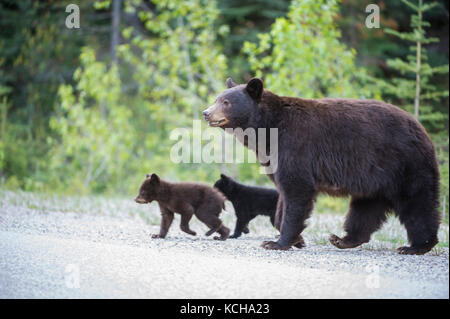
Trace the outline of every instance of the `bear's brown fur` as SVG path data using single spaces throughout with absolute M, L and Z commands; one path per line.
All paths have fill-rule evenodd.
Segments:
M 156 174 L 152 174 L 151 176 L 147 175 L 139 190 L 139 194 L 135 199 L 136 202 L 142 204 L 150 203 L 154 200 L 158 202 L 162 216 L 159 234 L 152 235 L 152 238 L 165 238 L 172 223 L 174 217 L 174 213 L 179 213 L 181 217 L 180 227 L 182 231 L 194 236 L 197 234 L 189 228 L 189 222 L 193 215 L 194 215 L 211 229 L 205 234 L 208 236 L 215 232 L 219 232 L 220 236 L 213 239 L 224 240 L 228 238 L 230 231 L 221 221 L 218 217 L 224 207 L 225 197 L 217 190 L 209 186 L 197 183 L 170 183 L 159 178 Z
M 404 254 L 423 254 L 432 249 L 438 241 L 437 234 L 440 222 L 440 216 L 438 211 L 439 173 L 434 147 L 423 126 L 408 113 L 393 105 L 374 100 L 340 99 L 307 99 L 279 96 L 265 89 L 261 80 L 254 77 L 247 84 L 237 85 L 231 79 L 227 80 L 227 89 L 218 96 L 214 105 L 202 112 L 210 125 L 223 128 L 266 129 L 269 137 L 269 128 L 278 128 L 278 168 L 275 173 L 269 175 L 276 185 L 280 195 L 275 223 L 282 234 L 277 242 L 263 242 L 265 249 L 286 249 L 302 241 L 301 233 L 305 227 L 305 220 L 310 216 L 317 193 L 323 192 L 336 196 L 351 195 L 351 202 L 343 229 L 348 233 L 342 238 L 332 234 L 329 241 L 338 248 L 353 248 L 369 241 L 372 233 L 379 229 L 386 219 L 386 213 L 394 211 L 406 229 L 411 246 L 399 247 L 398 252 Z

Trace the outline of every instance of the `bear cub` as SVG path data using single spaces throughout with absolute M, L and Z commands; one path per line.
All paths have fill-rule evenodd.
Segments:
M 229 238 L 236 238 L 240 237 L 242 233 L 248 233 L 248 223 L 258 215 L 262 215 L 269 216 L 272 225 L 275 225 L 275 215 L 277 207 L 277 203 L 279 195 L 276 189 L 272 189 L 260 187 L 254 187 L 241 184 L 235 181 L 231 178 L 221 173 L 221 178 L 215 183 L 214 187 L 221 191 L 232 203 L 237 217 L 235 229 L 233 234 Z
M 142 204 L 150 203 L 154 200 L 158 202 L 162 216 L 159 234 L 152 235 L 152 238 L 165 238 L 172 223 L 175 212 L 181 215 L 180 229 L 189 234 L 195 236 L 196 232 L 192 231 L 189 227 L 189 222 L 194 215 L 211 229 L 204 235 L 208 236 L 217 231 L 220 235 L 213 238 L 217 240 L 226 240 L 230 234 L 230 229 L 223 225 L 222 221 L 218 217 L 224 207 L 225 197 L 220 192 L 213 188 L 204 184 L 181 182 L 183 183 L 172 183 L 162 180 L 156 174 L 148 175 L 140 187 L 138 196 L 134 199 L 137 203 Z

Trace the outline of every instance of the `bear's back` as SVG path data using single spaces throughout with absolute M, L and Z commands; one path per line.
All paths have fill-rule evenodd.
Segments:
M 188 182 L 181 182 L 179 183 L 173 183 L 171 186 L 171 194 L 172 200 L 183 201 L 187 201 L 195 208 L 207 203 L 216 203 L 223 206 L 225 201 L 225 196 L 219 191 L 208 185 L 200 183 Z
M 431 141 L 422 125 L 408 113 L 393 105 L 375 100 L 341 99 L 308 99 L 284 98 L 279 125 L 282 129 L 279 138 L 280 149 L 286 150 L 290 158 L 297 158 L 301 163 L 296 165 L 307 165 L 316 182 L 331 193 L 335 191 L 334 187 L 343 195 L 360 191 L 367 193 L 374 192 L 395 182 L 396 178 L 406 169 L 412 169 L 417 166 L 430 168 L 436 172 L 437 167 L 434 149 Z

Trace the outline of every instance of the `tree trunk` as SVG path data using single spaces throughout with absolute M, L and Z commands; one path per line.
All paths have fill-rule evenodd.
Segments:
M 420 96 L 420 84 L 421 80 L 420 76 L 421 70 L 421 39 L 418 39 L 417 44 L 417 52 L 416 56 L 417 58 L 416 63 L 417 67 L 416 74 L 416 89 L 414 105 L 414 114 L 416 119 L 419 120 L 419 116 Z M 419 1 L 418 20 L 418 28 L 420 36 L 421 38 L 422 24 L 422 0 Z
M 111 35 L 111 60 L 112 64 L 117 64 L 117 57 L 116 50 L 119 43 L 119 35 L 120 13 L 120 4 L 121 6 L 120 0 L 112 0 L 112 14 Z

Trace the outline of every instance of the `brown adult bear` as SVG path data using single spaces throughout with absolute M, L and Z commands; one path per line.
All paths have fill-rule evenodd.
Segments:
M 225 196 L 217 190 L 210 186 L 197 183 L 189 183 L 185 182 L 179 183 L 171 183 L 160 179 L 158 175 L 154 174 L 151 175 L 147 174 L 146 178 L 140 187 L 139 192 L 135 200 L 138 204 L 145 204 L 150 203 L 154 200 L 158 202 L 162 217 L 159 234 L 152 235 L 152 238 L 165 238 L 174 218 L 174 213 L 181 214 L 181 221 L 180 226 L 181 230 L 195 237 L 196 233 L 189 228 L 189 222 L 194 215 L 211 229 L 204 235 L 208 236 L 217 231 L 220 235 L 213 238 L 217 240 L 225 240 L 228 238 L 230 231 L 221 221 L 218 217 L 224 207 Z
M 323 192 L 336 196 L 351 195 L 350 207 L 344 226 L 347 235 L 342 238 L 332 234 L 329 241 L 338 248 L 353 248 L 369 241 L 371 234 L 381 227 L 388 212 L 394 211 L 406 229 L 410 246 L 397 249 L 401 254 L 424 254 L 433 248 L 438 242 L 437 234 L 441 217 L 438 212 L 439 174 L 434 147 L 424 128 L 408 113 L 395 106 L 374 100 L 340 99 L 307 99 L 279 96 L 263 88 L 263 81 L 254 77 L 247 84 L 237 85 L 231 79 L 227 79 L 227 89 L 218 96 L 214 104 L 202 113 L 211 126 L 234 129 L 239 128 L 278 128 L 278 170 L 269 176 L 275 183 L 280 194 L 277 213 L 281 235 L 277 242 L 269 241 L 262 244 L 267 249 L 285 249 L 302 242 L 301 233 L 305 227 L 305 220 L 310 216 L 317 193 Z

